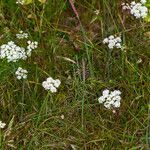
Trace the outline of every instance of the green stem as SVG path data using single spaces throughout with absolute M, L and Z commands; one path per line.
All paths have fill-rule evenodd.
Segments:
M 24 93 L 25 81 L 23 80 L 22 93 L 22 97 L 21 104 L 22 102 L 21 113 L 21 120 L 23 120 L 23 111 L 24 107 L 23 109 L 24 105 Z
M 37 121 L 36 126 L 37 126 L 40 120 L 42 113 L 43 112 L 45 111 L 46 116 L 48 113 L 48 100 L 51 95 L 51 93 L 49 91 L 45 99 L 44 100 L 44 101 L 40 109 Z M 52 99 L 52 98 L 51 97 L 51 99 Z M 50 107 L 50 109 L 51 109 L 51 108 Z
M 109 82 L 111 76 L 111 72 L 112 64 L 111 66 L 112 62 L 112 55 L 111 57 L 112 53 L 112 50 L 109 50 L 108 53 L 108 57 L 107 70 L 107 78 Z

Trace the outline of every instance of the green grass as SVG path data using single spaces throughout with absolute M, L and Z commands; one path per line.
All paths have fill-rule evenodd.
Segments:
M 46 4 L 42 5 L 38 2 L 25 6 L 17 6 L 14 1 L 8 0 L 0 0 L 0 45 L 6 43 L 10 40 L 17 41 L 15 35 L 20 29 L 30 34 L 30 38 L 39 42 L 39 46 L 26 61 L 20 61 L 16 63 L 8 63 L 4 60 L 0 60 L 0 106 L 1 108 L 0 119 L 7 124 L 5 128 L 0 130 L 0 148 L 3 150 L 11 149 L 24 150 L 52 150 L 50 149 L 79 150 L 147 150 L 149 146 L 149 103 L 150 71 L 149 67 L 150 45 L 150 36 L 146 36 L 150 28 L 150 24 L 141 20 L 137 20 L 127 13 L 123 14 L 120 7 L 121 1 L 115 0 L 110 2 L 106 0 L 84 0 L 75 2 L 75 6 L 79 14 L 82 27 L 79 23 L 68 1 L 61 0 L 57 1 L 49 0 Z M 105 109 L 104 106 L 99 104 L 97 99 L 105 88 L 112 90 L 117 89 L 122 91 L 122 98 L 121 107 L 117 110 L 115 114 L 110 110 Z M 106 46 L 102 44 L 103 39 L 112 34 L 121 34 L 123 39 L 123 43 L 125 47 L 125 51 L 117 50 L 110 51 Z M 49 76 L 60 79 L 62 83 L 57 93 L 53 94 L 49 93 L 43 89 L 41 83 Z M 24 81 L 18 81 L 14 74 L 16 70 L 20 65 L 28 70 L 28 79 Z M 100 10 L 99 17 L 93 13 L 96 9 Z M 140 58 L 142 63 L 137 63 Z M 64 120 L 60 117 L 64 114 Z M 121 22 L 124 17 L 124 23 Z

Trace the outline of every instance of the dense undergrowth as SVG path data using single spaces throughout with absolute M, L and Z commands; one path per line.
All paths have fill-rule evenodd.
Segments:
M 0 145 L 2 150 L 13 149 L 24 150 L 50 150 L 48 149 L 81 150 L 146 150 L 149 146 L 149 109 L 150 63 L 150 25 L 147 19 L 137 19 L 126 10 L 122 10 L 122 5 L 123 1 L 117 0 L 110 1 L 104 0 L 90 0 L 74 1 L 74 10 L 69 1 L 61 0 L 47 0 L 47 2 L 42 4 L 36 1 L 28 5 L 17 5 L 15 0 L 0 0 L 0 45 L 6 44 L 7 42 L 12 41 L 25 47 L 24 40 L 17 40 L 16 35 L 21 30 L 28 34 L 31 41 L 38 41 L 38 47 L 32 51 L 32 55 L 25 60 L 20 60 L 16 62 L 9 62 L 5 59 L 0 59 L 0 119 L 7 125 L 2 129 L 0 129 Z M 121 91 L 121 104 L 119 108 L 114 108 L 108 109 L 98 102 L 98 99 L 102 94 L 105 89 Z M 103 43 L 103 39 L 111 35 L 120 36 L 122 41 L 122 49 L 110 49 Z M 62 81 L 56 93 L 52 93 L 43 88 L 42 84 L 49 76 Z M 18 67 L 25 68 L 28 72 L 27 79 L 21 80 L 17 79 L 15 73 Z M 76 10 L 80 18 L 77 18 Z

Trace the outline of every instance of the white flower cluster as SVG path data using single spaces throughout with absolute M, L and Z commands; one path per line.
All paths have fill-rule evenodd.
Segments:
M 144 2 L 143 0 L 142 1 L 142 3 L 137 3 L 133 2 L 135 1 L 131 2 L 131 11 L 130 11 L 132 15 L 133 15 L 137 18 L 145 18 L 146 17 L 148 12 L 148 8 L 145 6 L 143 6 Z
M 57 92 L 57 88 L 60 86 L 61 82 L 59 79 L 54 80 L 52 77 L 50 77 L 45 80 L 47 81 L 43 81 L 42 86 L 46 89 L 44 90 L 49 90 L 53 93 Z
M 20 67 L 19 67 L 15 73 L 17 78 L 18 80 L 19 78 L 19 80 L 23 78 L 24 79 L 28 78 L 27 77 L 27 72 L 28 74 L 27 70 L 23 69 Z
M 102 96 L 98 98 L 99 103 L 103 103 L 106 108 L 109 109 L 112 107 L 118 108 L 119 106 L 120 108 L 120 103 L 121 99 L 120 94 L 122 93 L 118 90 L 115 90 L 110 92 L 110 91 L 106 89 L 107 90 L 104 90 L 102 94 L 104 94 Z
M 148 8 L 145 6 L 144 5 L 146 2 L 146 0 L 141 0 L 141 1 L 137 3 L 134 1 L 131 2 L 130 5 L 128 3 L 124 3 L 123 2 L 122 7 L 125 11 L 126 9 L 130 10 L 130 13 L 138 19 L 139 18 L 145 18 L 147 16 L 148 12 Z
M 31 52 L 36 48 L 37 48 L 38 44 L 38 42 L 34 41 L 27 41 L 27 45 L 28 44 L 26 48 L 22 47 L 21 47 L 17 45 L 12 41 L 11 41 L 6 44 L 1 45 L 0 48 L 0 59 L 2 59 L 6 58 L 8 62 L 16 62 L 20 60 L 20 59 L 24 60 L 28 57 L 31 56 Z M 20 67 L 19 67 L 15 74 L 16 74 L 17 78 L 18 80 L 19 78 L 19 80 L 23 78 L 24 79 L 28 78 L 27 77 L 27 72 L 28 74 L 27 70 L 25 70 Z M 28 38 L 28 34 L 23 32 L 24 31 L 21 31 L 15 36 L 19 39 L 23 39 L 23 38 L 27 39 Z
M 27 56 L 31 56 L 31 54 L 32 50 L 36 49 L 38 45 L 38 42 L 34 41 L 36 42 L 28 41 L 27 42 L 28 44 L 27 49 L 27 53 L 26 51 Z
M 118 48 L 122 48 L 121 43 L 122 41 L 120 37 L 116 37 L 112 35 L 110 36 L 109 37 L 104 39 L 103 42 L 104 44 L 108 44 L 108 48 L 111 49 L 116 48 L 114 47 Z
M 31 56 L 31 53 L 33 49 L 37 48 L 38 44 L 38 42 L 34 41 L 35 42 L 31 41 L 27 41 L 28 47 L 27 45 L 27 49 L 24 48 L 17 45 L 12 41 L 11 41 L 6 44 L 1 45 L 0 48 L 0 57 L 1 59 L 6 58 L 8 62 L 15 62 L 21 59 L 25 60 L 26 58 Z M 18 34 L 16 34 L 17 38 L 19 39 L 28 38 L 28 34 L 27 33 L 23 33 L 23 31 L 19 31 L 21 32 Z
M 26 0 L 17 0 L 16 3 L 17 4 L 19 4 L 24 5 L 25 1 Z
M 28 33 L 24 33 L 23 31 L 19 31 L 18 35 L 17 33 L 16 36 L 18 39 L 22 39 L 26 38 L 27 40 L 28 36 Z
M 11 41 L 6 44 L 1 45 L 0 48 L 0 57 L 1 59 L 6 58 L 8 62 L 15 62 L 19 60 L 20 59 L 26 60 L 25 59 L 27 58 L 26 53 L 24 48 L 22 47 L 17 46 L 13 41 Z
M 0 122 L 0 128 L 3 128 L 7 125 L 1 121 Z

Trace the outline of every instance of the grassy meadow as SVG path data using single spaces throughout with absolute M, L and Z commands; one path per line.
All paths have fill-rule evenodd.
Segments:
M 5 128 L 0 129 L 0 150 L 103 150 L 148 150 L 150 145 L 149 114 L 150 74 L 150 22 L 143 19 L 136 19 L 127 11 L 123 11 L 121 6 L 122 0 L 74 0 L 74 5 L 69 4 L 72 1 L 64 0 L 49 0 L 45 3 L 41 3 L 37 0 L 34 0 L 31 4 L 25 5 L 16 4 L 16 0 L 0 0 L 0 45 L 5 44 L 9 41 L 12 41 L 23 46 L 25 45 L 24 40 L 18 40 L 15 35 L 21 30 L 28 33 L 30 39 L 38 42 L 38 48 L 33 51 L 31 56 L 25 60 L 20 60 L 16 62 L 8 62 L 4 59 L 0 59 L 0 120 L 6 124 Z M 101 104 L 99 104 L 98 99 L 102 94 L 105 89 L 121 91 L 121 107 L 114 110 L 112 109 L 107 109 Z M 111 50 L 103 43 L 103 39 L 110 35 L 120 35 L 124 49 L 115 49 Z M 60 79 L 61 84 L 56 93 L 52 93 L 45 90 L 42 86 L 42 82 L 49 77 L 56 79 Z M 19 80 L 15 77 L 15 72 L 19 66 L 28 70 L 28 75 L 27 79 Z M 98 15 L 94 12 L 99 9 Z

